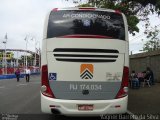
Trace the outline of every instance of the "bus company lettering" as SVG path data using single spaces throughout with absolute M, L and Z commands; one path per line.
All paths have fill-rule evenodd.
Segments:
M 91 18 L 89 19 L 94 18 L 106 19 L 110 19 L 112 18 L 108 15 L 104 15 L 94 14 L 86 14 L 78 13 L 80 14 L 76 13 L 78 14 L 64 14 L 63 17 L 66 18 Z
M 84 84 L 78 84 L 80 85 L 76 84 L 71 84 L 70 83 L 69 88 L 71 91 L 84 90 L 98 91 L 101 91 L 102 90 L 102 86 L 97 84 L 90 84 L 92 85 Z

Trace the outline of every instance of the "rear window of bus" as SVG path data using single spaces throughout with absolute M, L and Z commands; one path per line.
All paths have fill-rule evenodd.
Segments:
M 60 37 L 62 37 L 68 35 L 94 35 L 105 36 L 111 39 L 116 39 L 125 40 L 125 30 L 124 23 L 122 15 L 117 13 L 104 11 L 88 11 L 82 10 L 84 11 L 76 10 L 61 10 L 59 11 L 52 11 L 50 14 L 48 24 L 47 34 L 47 38 Z

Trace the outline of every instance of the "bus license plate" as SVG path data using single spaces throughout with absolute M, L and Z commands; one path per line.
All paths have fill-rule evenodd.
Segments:
M 91 104 L 87 105 L 89 104 L 85 104 L 81 105 L 78 105 L 78 110 L 83 111 L 92 111 L 94 107 L 92 106 L 94 105 L 89 105 Z

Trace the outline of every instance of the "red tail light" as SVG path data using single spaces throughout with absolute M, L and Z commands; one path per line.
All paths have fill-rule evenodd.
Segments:
M 119 10 L 115 10 L 115 13 L 120 14 L 121 14 L 121 11 Z
M 48 97 L 55 98 L 55 96 L 54 96 L 49 84 L 48 75 L 48 69 L 47 65 L 43 65 L 42 68 L 41 81 L 41 90 L 42 94 Z
M 55 8 L 51 11 L 57 12 L 58 10 L 58 8 Z
M 123 76 L 122 80 L 121 87 L 116 97 L 116 99 L 124 97 L 128 95 L 128 89 L 129 75 L 129 68 L 125 66 L 124 67 L 123 72 Z

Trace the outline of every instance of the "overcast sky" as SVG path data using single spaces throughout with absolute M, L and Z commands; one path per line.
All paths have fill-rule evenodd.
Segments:
M 1 43 L 4 39 L 5 34 L 7 33 L 8 40 L 7 43 L 7 48 L 20 49 L 25 49 L 26 43 L 24 40 L 27 34 L 29 37 L 28 50 L 30 50 L 34 51 L 35 49 L 35 45 L 34 41 L 29 40 L 33 37 L 38 41 L 42 40 L 43 31 L 43 27 L 45 16 L 48 12 L 54 8 L 61 7 L 70 7 L 75 5 L 69 2 L 65 2 L 65 0 L 0 0 L 0 48 L 4 48 L 4 44 Z M 143 31 L 142 29 L 141 32 L 135 36 L 134 37 L 130 36 L 130 51 L 134 51 L 132 52 L 135 53 L 142 49 L 142 44 L 143 46 L 141 39 L 145 38 L 142 34 Z M 156 16 L 152 17 L 150 17 L 153 25 L 157 25 L 160 24 L 160 18 Z M 142 35 L 141 37 L 136 37 L 139 36 Z M 37 43 L 37 47 L 39 46 Z M 142 26 L 142 24 L 139 25 Z M 143 29 L 143 27 L 140 28 Z
M 138 34 L 137 32 L 135 36 L 129 35 L 129 43 L 130 53 L 132 50 L 133 55 L 135 53 L 139 53 L 140 51 L 141 49 L 142 51 L 143 45 L 148 39 L 146 39 L 146 35 L 144 33 L 145 29 L 143 28 L 145 28 L 144 24 L 145 24 L 144 22 L 140 22 L 138 25 L 140 31 L 139 32 Z M 149 30 L 153 30 L 152 28 L 156 27 L 154 26 L 159 26 L 157 27 L 160 31 L 160 16 L 159 16 L 155 14 L 150 14 L 149 17 L 150 22 L 151 26 L 150 25 Z M 160 34 L 158 36 L 160 39 Z M 143 38 L 143 42 L 142 40 Z
M 7 48 L 11 48 L 15 49 L 16 48 L 21 49 L 25 49 L 26 43 L 24 40 L 26 36 L 26 35 L 31 36 L 28 38 L 29 42 L 28 45 L 28 49 L 31 50 L 35 50 L 35 42 L 30 40 L 33 36 L 37 41 L 41 41 L 42 40 L 43 30 L 43 26 L 45 18 L 45 16 L 48 12 L 54 8 L 61 7 L 74 6 L 74 5 L 68 2 L 65 2 L 65 0 L 0 0 L 0 48 L 4 48 L 4 44 L 2 44 L 2 42 L 4 39 L 5 34 L 7 33 L 8 40 L 7 43 Z M 37 47 L 39 46 L 37 43 Z

